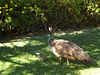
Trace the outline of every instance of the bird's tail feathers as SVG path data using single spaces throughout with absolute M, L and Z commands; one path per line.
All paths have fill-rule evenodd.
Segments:
M 89 64 L 94 62 L 94 61 L 86 52 L 82 57 L 81 61 L 86 64 Z
M 87 58 L 83 60 L 82 59 L 83 63 L 88 64 L 95 62 L 94 61 L 91 57 L 87 57 Z

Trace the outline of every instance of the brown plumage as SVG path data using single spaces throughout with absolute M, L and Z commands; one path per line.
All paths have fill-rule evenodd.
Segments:
M 36 53 L 39 59 L 42 60 L 43 63 L 45 58 L 46 60 L 46 56 L 37 52 L 38 53 Z
M 69 65 L 69 60 L 68 59 L 74 60 L 78 60 L 83 62 L 84 63 L 92 63 L 93 61 L 93 60 L 88 54 L 84 52 L 82 48 L 79 47 L 79 46 L 72 42 L 67 40 L 59 39 L 55 39 L 53 38 L 51 33 L 52 29 L 53 28 L 49 27 L 50 34 L 50 38 L 48 39 L 48 43 L 50 48 L 55 55 L 60 58 L 60 64 L 61 62 L 61 57 L 63 57 L 67 58 L 67 65 Z
M 66 40 L 62 40 L 62 39 L 54 39 L 54 38 L 51 38 L 48 41 L 50 48 L 56 56 L 60 58 L 60 62 L 61 62 L 61 57 L 63 56 L 64 57 L 68 59 L 71 59 L 71 60 L 78 60 L 84 62 L 84 63 L 92 63 L 93 61 L 93 59 L 88 54 L 83 51 L 83 49 L 79 47 L 79 46 L 72 42 Z M 67 62 L 68 64 L 67 65 L 69 65 L 69 63 Z M 67 61 L 69 61 L 67 60 Z

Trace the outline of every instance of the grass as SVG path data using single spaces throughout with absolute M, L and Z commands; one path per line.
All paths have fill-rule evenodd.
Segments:
M 95 63 L 90 65 L 83 64 L 82 62 L 78 61 L 74 61 L 70 60 L 70 66 L 66 66 L 66 60 L 67 59 L 63 58 L 62 65 L 60 65 L 58 66 L 57 64 L 59 61 L 57 57 L 51 52 L 48 46 L 47 39 L 48 41 L 48 37 L 47 35 L 34 37 L 18 37 L 11 40 L 3 41 L 4 40 L 0 40 L 4 43 L 0 43 L 0 75 L 100 75 L 100 28 L 93 28 L 91 29 L 87 29 L 75 31 L 66 31 L 58 33 L 55 33 L 55 38 L 69 40 L 77 44 L 82 48 L 83 48 L 86 53 L 87 53 L 94 59 Z M 35 54 L 37 52 L 38 52 L 42 53 L 47 56 L 47 58 L 43 64 L 40 60 L 39 60 Z

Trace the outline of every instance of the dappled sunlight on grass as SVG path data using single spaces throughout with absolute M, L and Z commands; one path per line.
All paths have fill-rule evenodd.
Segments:
M 21 56 L 11 58 L 12 61 L 17 62 L 21 64 L 30 63 L 33 61 L 33 62 L 39 60 L 37 57 L 29 54 Z
M 12 64 L 11 62 L 5 62 L 1 61 L 3 62 L 0 61 L 0 71 L 2 71 L 3 69 L 4 72 L 1 73 L 5 73 L 6 70 L 10 68 Z
M 0 44 L 0 47 L 7 46 L 13 48 L 14 46 L 10 44 L 12 43 L 6 43 L 4 44 Z
M 29 43 L 29 41 L 21 41 L 23 40 L 19 41 L 15 40 L 17 41 L 15 42 L 16 41 L 7 43 L 0 44 L 0 47 L 4 47 L 2 46 L 14 48 L 14 46 L 23 47 Z
M 67 34 L 64 32 L 60 32 L 60 35 L 59 33 L 55 33 L 54 35 L 59 36 Z
M 99 36 L 100 29 L 96 28 L 92 29 L 76 31 L 71 31 L 66 32 L 66 31 L 62 33 L 55 33 L 54 37 L 60 39 L 60 38 L 71 41 L 77 44 L 82 48 L 83 48 L 85 52 L 89 54 L 94 60 L 96 63 L 90 65 L 86 65 L 79 61 L 75 61 L 71 60 L 68 62 L 70 62 L 70 66 L 66 66 L 66 60 L 67 59 L 63 58 L 62 63 L 62 65 L 57 65 L 59 61 L 58 57 L 55 56 L 51 51 L 49 47 L 47 42 L 48 38 L 47 36 L 27 37 L 18 37 L 9 41 L 2 43 L 0 43 L 0 75 L 34 75 L 53 75 L 98 75 L 100 71 L 100 38 L 100 34 Z M 36 56 L 36 52 L 42 53 L 43 54 L 47 57 L 44 61 L 44 63 Z
M 74 31 L 70 33 L 67 33 L 71 35 L 77 34 L 81 34 L 84 33 L 82 29 L 81 31 Z
M 78 70 L 80 71 L 80 75 L 100 75 L 100 68 L 88 68 L 90 69 Z
M 19 47 L 23 47 L 29 43 L 29 41 L 26 41 L 22 42 L 15 42 L 10 44 L 12 44 Z
M 5 69 L 9 68 L 12 63 L 8 62 L 4 62 L 0 61 L 0 69 L 7 70 Z M 5 65 L 6 65 L 6 66 L 5 67 Z
M 65 34 L 69 35 L 73 35 L 85 33 L 83 31 L 85 30 L 81 30 L 79 31 L 72 31 L 66 32 L 65 31 L 63 32 L 58 33 L 60 32 L 57 33 L 54 33 L 54 35 L 58 36 L 67 35 Z

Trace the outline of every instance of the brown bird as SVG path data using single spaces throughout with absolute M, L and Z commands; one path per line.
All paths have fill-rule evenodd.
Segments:
M 67 58 L 67 65 L 69 65 L 69 59 L 74 60 L 78 60 L 83 62 L 84 63 L 92 63 L 93 61 L 93 60 L 88 54 L 84 52 L 82 48 L 81 48 L 76 44 L 70 41 L 61 39 L 55 39 L 53 38 L 51 33 L 50 31 L 50 36 L 51 36 L 48 40 L 48 43 L 51 50 L 58 58 L 59 56 L 60 62 L 59 64 L 61 64 L 61 57 L 63 57 Z
M 46 56 L 37 52 L 38 53 L 36 53 L 39 59 L 40 59 L 43 63 L 45 58 L 46 60 Z

